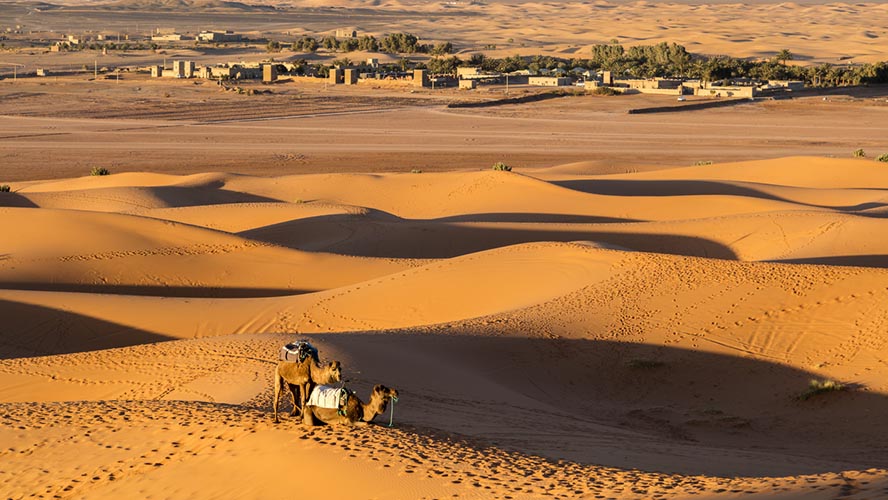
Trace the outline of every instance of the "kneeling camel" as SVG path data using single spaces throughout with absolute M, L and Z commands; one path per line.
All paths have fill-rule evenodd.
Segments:
M 351 393 L 344 407 L 340 409 L 332 408 L 327 408 L 311 405 L 302 406 L 303 423 L 309 426 L 317 425 L 319 423 L 362 426 L 373 420 L 376 416 L 385 412 L 388 402 L 392 400 L 398 400 L 398 391 L 380 384 L 376 384 L 372 390 L 368 403 L 363 403 L 355 394 Z

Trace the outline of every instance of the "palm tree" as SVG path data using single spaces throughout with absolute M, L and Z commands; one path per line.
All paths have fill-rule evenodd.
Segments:
M 775 55 L 774 59 L 780 62 L 785 66 L 786 65 L 786 61 L 794 59 L 794 55 L 787 49 L 784 48 L 779 52 Z

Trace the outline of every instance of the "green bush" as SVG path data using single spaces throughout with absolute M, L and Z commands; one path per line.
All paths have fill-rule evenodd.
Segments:
M 512 167 L 509 166 L 502 162 L 496 162 L 492 167 L 493 170 L 498 171 L 511 171 Z
M 708 160 L 704 160 L 702 161 L 698 161 L 693 164 L 696 166 L 704 166 L 711 165 L 714 163 L 713 162 Z
M 882 162 L 888 162 L 888 153 L 884 154 L 883 154 L 876 158 L 877 161 Z
M 853 153 L 853 157 L 858 158 L 862 158 L 866 156 L 865 151 L 862 149 L 856 149 Z
M 8 185 L 7 185 L 3 184 L 5 185 L 0 185 L 0 192 L 9 192 L 11 191 L 11 187 Z
M 103 176 L 110 175 L 110 171 L 107 169 L 103 167 L 93 167 L 90 172 L 91 177 L 92 176 Z
M 598 86 L 593 88 L 589 93 L 593 95 L 608 96 L 615 96 L 621 94 L 615 90 L 611 87 L 603 86 Z
M 798 399 L 804 401 L 816 396 L 830 392 L 847 391 L 847 386 L 836 381 L 827 379 L 821 380 L 812 379 L 807 390 L 799 395 Z

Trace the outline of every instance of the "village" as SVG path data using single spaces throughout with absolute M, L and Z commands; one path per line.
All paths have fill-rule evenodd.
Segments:
M 303 35 L 301 41 L 282 41 L 229 30 L 201 30 L 193 33 L 181 32 L 173 28 L 155 28 L 148 34 L 98 32 L 67 34 L 32 32 L 20 26 L 6 28 L 5 40 L 31 45 L 30 51 L 44 47 L 43 52 L 57 55 L 52 64 L 7 64 L 0 68 L 0 78 L 22 78 L 92 74 L 92 78 L 131 78 L 139 75 L 159 78 L 211 80 L 224 87 L 251 82 L 266 84 L 301 83 L 318 83 L 326 86 L 371 84 L 379 85 L 384 81 L 387 88 L 471 91 L 485 90 L 507 94 L 518 89 L 526 90 L 559 88 L 604 95 L 627 94 L 652 94 L 674 96 L 680 101 L 692 96 L 703 98 L 750 98 L 765 97 L 784 98 L 805 88 L 805 81 L 746 78 L 726 78 L 709 81 L 687 77 L 638 78 L 601 69 L 591 69 L 582 66 L 526 69 L 510 71 L 491 71 L 465 61 L 459 66 L 433 72 L 429 54 L 415 53 L 398 59 L 370 57 L 355 62 L 347 57 L 337 59 L 334 51 L 325 60 L 315 55 L 310 62 L 298 55 L 306 39 L 317 45 L 316 39 Z M 327 45 L 348 47 L 360 44 L 358 31 L 347 27 L 316 35 Z M 147 54 L 143 59 L 161 59 L 150 64 L 100 64 L 100 60 L 115 51 Z M 93 64 L 84 64 L 79 67 L 59 64 L 67 53 L 95 53 Z M 229 53 L 234 46 L 254 48 L 251 58 L 238 61 L 223 60 L 214 53 Z M 198 48 L 202 51 L 200 60 L 174 55 Z M 289 57 L 276 57 L 281 52 L 291 53 Z M 267 47 L 267 56 L 258 51 Z M 362 40 L 374 39 L 365 35 Z

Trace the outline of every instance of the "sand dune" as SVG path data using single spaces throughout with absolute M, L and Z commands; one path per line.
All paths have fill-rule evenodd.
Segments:
M 330 255 L 309 254 L 240 238 L 229 234 L 176 223 L 126 215 L 41 209 L 0 208 L 0 221 L 17 236 L 5 245 L 3 258 L 0 262 L 0 287 L 40 290 L 84 291 L 133 295 L 182 296 L 244 296 L 287 295 L 332 288 L 405 269 L 409 264 L 388 260 L 359 259 Z
M 63 497 L 116 498 L 127 495 L 208 498 L 236 490 L 247 496 L 322 495 L 318 485 L 288 485 L 279 478 L 296 467 L 325 478 L 350 473 L 335 498 L 511 497 L 516 498 L 878 498 L 888 489 L 888 458 L 877 421 L 888 411 L 885 324 L 888 305 L 888 248 L 883 240 L 886 176 L 873 161 L 789 158 L 613 175 L 587 173 L 595 164 L 575 164 L 518 173 L 466 171 L 437 174 L 314 175 L 267 178 L 213 174 L 180 177 L 139 174 L 28 183 L 18 194 L 0 194 L 0 219 L 11 234 L 0 257 L 0 400 L 4 464 L 0 488 L 11 499 L 36 494 Z M 393 427 L 307 430 L 291 418 L 271 424 L 271 372 L 280 344 L 308 335 L 326 359 L 342 360 L 349 383 L 363 398 L 375 382 L 399 388 Z M 801 400 L 810 379 L 839 380 L 850 389 Z M 206 488 L 192 478 L 219 477 Z

